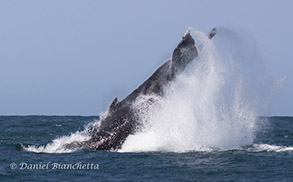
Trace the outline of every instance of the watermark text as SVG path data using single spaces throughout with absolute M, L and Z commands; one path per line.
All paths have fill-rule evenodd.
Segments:
M 18 164 L 16 163 L 11 163 L 10 165 L 10 169 L 15 170 L 15 169 L 26 170 L 98 170 L 99 168 L 99 164 L 89 163 L 84 163 L 80 162 L 74 163 L 66 163 L 56 162 L 38 163 L 32 163 L 22 162 Z

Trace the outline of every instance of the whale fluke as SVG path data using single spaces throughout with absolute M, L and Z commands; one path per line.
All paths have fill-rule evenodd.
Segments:
M 209 36 L 209 39 L 212 39 L 216 34 L 217 30 L 218 29 L 214 28 L 210 31 L 208 38 Z

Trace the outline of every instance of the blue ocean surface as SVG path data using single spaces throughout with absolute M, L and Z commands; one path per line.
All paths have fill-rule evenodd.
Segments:
M 70 116 L 0 116 L 0 181 L 95 181 L 210 181 L 293 181 L 293 117 L 265 117 L 266 121 L 261 131 L 257 133 L 254 144 L 237 149 L 229 150 L 217 150 L 184 152 L 183 153 L 158 151 L 154 152 L 115 152 L 97 151 L 85 149 L 66 153 L 39 153 L 26 151 L 25 148 L 32 145 L 37 146 L 44 145 L 59 137 L 65 136 L 78 131 L 82 131 L 87 124 L 98 119 L 98 117 Z

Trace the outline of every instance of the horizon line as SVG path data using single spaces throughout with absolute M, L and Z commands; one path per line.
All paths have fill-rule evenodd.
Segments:
M 15 116 L 21 116 L 25 117 L 30 116 L 52 116 L 50 117 L 54 116 L 69 117 L 77 116 L 78 117 L 98 117 L 101 115 L 86 115 L 70 114 L 0 114 L 0 117 Z M 293 115 L 260 115 L 257 117 L 293 117 Z

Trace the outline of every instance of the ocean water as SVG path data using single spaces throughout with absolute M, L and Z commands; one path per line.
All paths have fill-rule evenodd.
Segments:
M 49 143 L 58 136 L 69 135 L 78 131 L 82 131 L 87 124 L 99 118 L 97 117 L 71 116 L 0 116 L 0 181 L 87 181 L 91 180 L 96 181 L 293 181 L 293 117 L 260 117 L 259 121 L 262 121 L 262 129 L 259 131 L 251 145 L 244 146 L 238 149 L 180 152 L 152 151 L 154 152 L 121 152 L 117 151 L 109 152 L 104 151 L 84 150 L 73 151 L 69 153 L 39 153 L 26 151 L 25 148 L 30 145 L 40 146 Z M 79 162 L 83 164 L 99 164 L 98 169 L 53 169 L 53 163 L 64 164 L 75 164 Z M 45 164 L 50 163 L 47 169 L 29 169 L 28 167 L 21 169 L 21 163 L 32 164 Z M 16 163 L 16 169 L 11 169 L 11 163 Z
M 87 181 L 91 180 L 98 181 L 293 181 L 293 117 L 256 117 L 267 115 L 271 98 L 277 90 L 281 88 L 283 79 L 276 79 L 271 77 L 266 68 L 267 60 L 255 41 L 247 33 L 219 27 L 215 36 L 211 41 L 205 33 L 192 29 L 187 30 L 195 41 L 195 45 L 198 49 L 198 55 L 175 80 L 164 85 L 164 96 L 152 95 L 140 95 L 132 104 L 140 124 L 134 134 L 128 136 L 120 149 L 111 151 L 97 151 L 78 147 L 71 149 L 65 148 L 67 144 L 89 140 L 90 136 L 89 127 L 99 127 L 102 119 L 108 115 L 107 110 L 96 117 L 70 116 L 0 116 L 0 148 L 1 154 L 0 181 Z

